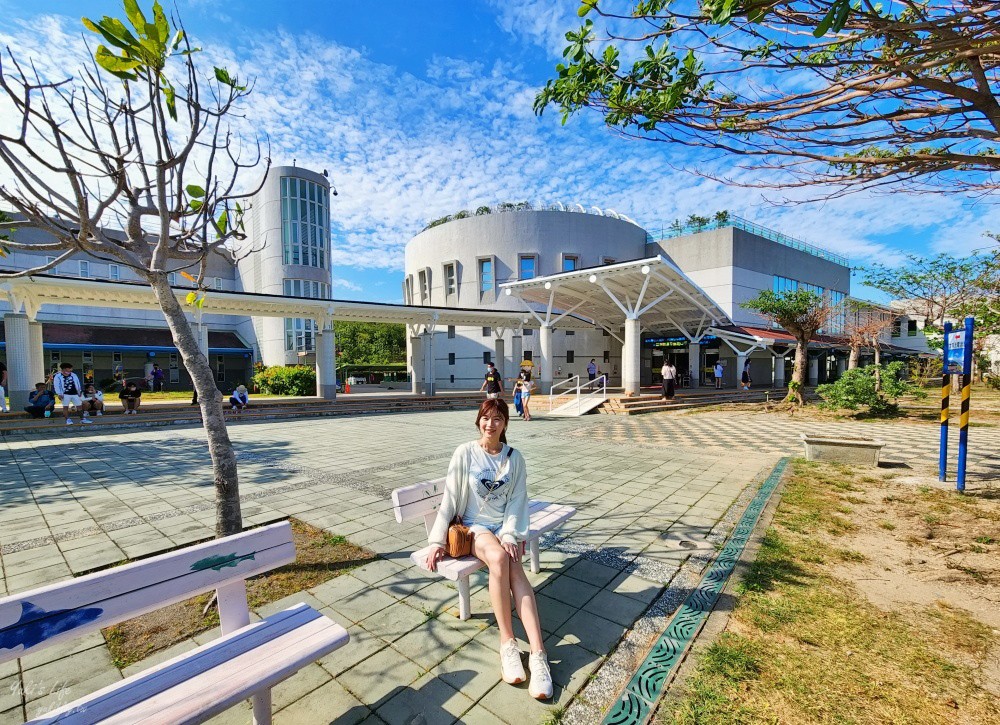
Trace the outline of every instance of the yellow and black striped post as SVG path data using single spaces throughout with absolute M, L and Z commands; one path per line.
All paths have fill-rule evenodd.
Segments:
M 948 433 L 949 419 L 950 393 L 950 380 L 948 356 L 948 344 L 953 325 L 947 321 L 944 325 L 943 350 L 942 393 L 940 420 L 939 467 L 939 481 L 946 481 L 947 467 Z
M 974 318 L 970 317 L 965 318 L 964 331 L 964 352 L 962 382 L 959 447 L 956 483 L 956 488 L 959 492 L 963 492 L 965 488 L 967 449 L 972 371 Z

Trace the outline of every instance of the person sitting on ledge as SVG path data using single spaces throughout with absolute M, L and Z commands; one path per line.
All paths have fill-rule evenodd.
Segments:
M 230 397 L 230 401 L 231 409 L 239 414 L 240 414 L 249 406 L 249 399 L 247 389 L 244 385 L 239 385 Z
M 123 405 L 124 410 L 123 415 L 135 415 L 141 402 L 141 391 L 134 381 L 128 383 L 126 387 L 120 392 L 119 397 Z
M 38 419 L 49 416 L 54 409 L 55 401 L 54 394 L 49 390 L 44 382 L 40 382 L 35 384 L 35 390 L 30 393 L 28 399 L 29 403 L 24 409 L 33 418 Z

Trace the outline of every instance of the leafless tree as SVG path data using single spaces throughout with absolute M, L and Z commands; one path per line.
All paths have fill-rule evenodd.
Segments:
M 153 17 L 147 20 L 134 0 L 124 0 L 127 24 L 108 16 L 97 22 L 84 19 L 85 26 L 103 40 L 78 77 L 55 82 L 41 77 L 9 50 L 0 60 L 0 89 L 18 116 L 13 132 L 0 134 L 0 162 L 11 180 L 0 186 L 0 198 L 16 212 L 17 220 L 0 224 L 0 228 L 33 228 L 48 233 L 50 242 L 4 241 L 6 248 L 50 252 L 54 261 L 5 276 L 22 276 L 43 272 L 80 253 L 126 265 L 148 282 L 164 314 L 174 342 L 197 392 L 213 467 L 216 492 L 216 535 L 225 536 L 242 530 L 236 457 L 226 428 L 221 399 L 208 358 L 200 350 L 184 305 L 167 280 L 170 272 L 179 272 L 195 282 L 196 289 L 186 295 L 187 310 L 199 315 L 206 296 L 203 280 L 209 258 L 216 254 L 233 261 L 240 241 L 244 239 L 241 202 L 256 191 L 239 190 L 238 176 L 263 160 L 258 140 L 246 146 L 229 129 L 227 121 L 251 90 L 218 67 L 211 78 L 203 78 L 195 61 L 198 50 L 191 47 L 178 19 L 168 20 L 158 3 L 153 4 Z

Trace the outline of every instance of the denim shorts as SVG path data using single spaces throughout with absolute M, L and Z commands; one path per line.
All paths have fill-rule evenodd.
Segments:
M 503 525 L 501 524 L 490 525 L 478 524 L 473 524 L 469 525 L 469 529 L 473 533 L 474 537 L 484 533 L 491 533 L 499 539 L 499 533 Z

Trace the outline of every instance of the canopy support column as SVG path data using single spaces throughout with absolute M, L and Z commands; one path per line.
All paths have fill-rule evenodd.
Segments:
M 435 371 L 433 347 L 433 339 L 434 337 L 433 326 L 428 326 L 422 334 L 423 370 L 423 374 L 424 380 L 422 393 L 427 396 L 433 396 L 435 393 Z
M 625 330 L 623 350 L 622 381 L 625 396 L 636 396 L 640 394 L 641 366 L 641 334 L 640 319 L 633 317 L 625 319 Z
M 409 338 L 409 350 L 408 365 L 411 383 L 411 392 L 415 395 L 421 394 L 423 386 L 421 379 L 424 367 L 423 362 L 422 336 L 418 334 L 414 331 Z
M 815 386 L 818 384 L 819 376 L 819 360 L 817 356 L 809 356 L 808 365 L 808 386 Z
M 32 367 L 32 350 L 29 318 L 26 314 L 6 313 L 4 319 L 8 374 L 8 390 L 11 410 L 20 411 L 27 405 L 29 393 L 34 389 L 34 384 L 41 381 L 35 379 L 36 371 Z
M 542 394 L 549 394 L 553 381 L 552 331 L 551 325 L 546 324 L 542 324 L 539 329 L 540 359 L 539 383 Z
M 316 337 L 316 366 L 317 396 L 332 401 L 336 401 L 336 337 L 332 325 L 328 323 L 321 327 Z
M 696 388 L 700 387 L 701 371 L 702 367 L 701 360 L 701 346 L 700 342 L 689 342 L 689 349 L 690 388 Z
M 742 352 L 737 351 L 736 381 L 738 388 L 743 389 L 742 374 L 748 358 L 749 352 L 750 351 Z
M 495 340 L 494 360 L 494 364 L 502 380 L 504 378 L 506 366 L 505 363 L 505 342 L 502 336 L 498 336 Z
M 43 332 L 42 323 L 31 321 L 29 324 L 30 348 L 30 373 L 38 378 L 33 382 L 42 382 L 46 379 L 47 363 L 44 355 L 43 338 Z
M 784 355 L 773 355 L 773 385 L 776 387 L 785 387 L 785 365 L 786 359 Z
M 511 351 L 512 367 L 511 376 L 516 377 L 520 369 L 520 364 L 523 359 L 523 346 L 522 331 L 519 329 L 515 329 L 512 338 L 512 347 Z
M 838 378 L 844 375 L 846 371 L 847 360 L 844 356 L 840 355 L 837 358 L 837 372 Z

